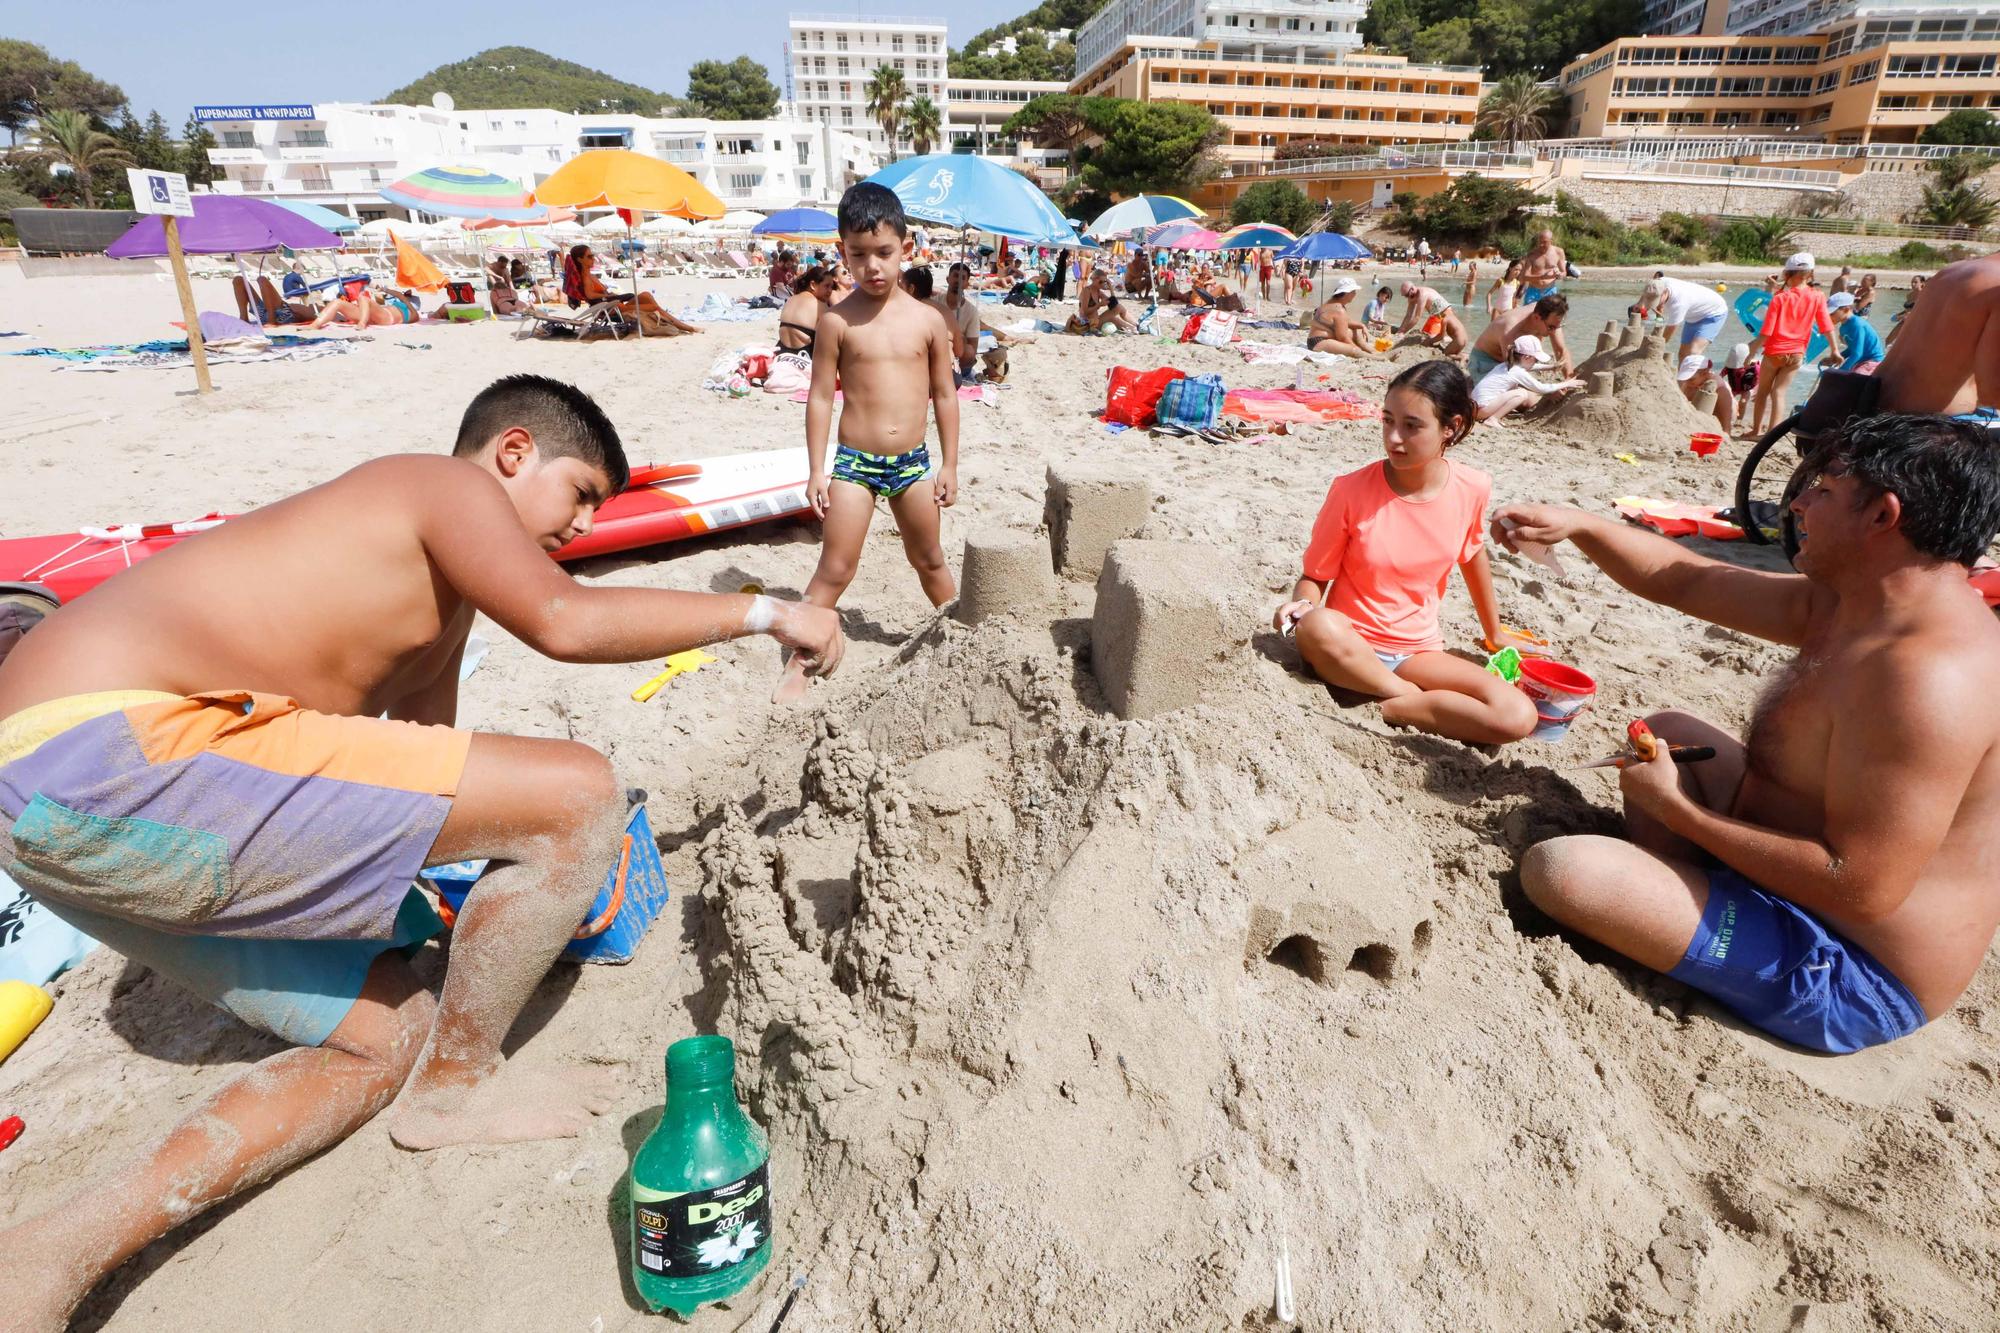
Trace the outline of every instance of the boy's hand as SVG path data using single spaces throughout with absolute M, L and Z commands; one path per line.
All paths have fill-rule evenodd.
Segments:
M 955 468 L 941 468 L 933 478 L 934 497 L 940 509 L 952 507 L 956 502 L 958 491 Z
M 828 511 L 829 503 L 830 477 L 823 473 L 815 473 L 810 477 L 807 489 L 807 497 L 810 508 L 815 517 L 824 519 Z
M 1307 614 L 1314 609 L 1316 604 L 1310 600 L 1298 599 L 1282 604 L 1273 615 L 1273 627 L 1281 632 L 1288 632 Z
M 834 610 L 802 602 L 783 602 L 769 632 L 772 637 L 795 652 L 797 661 L 809 675 L 832 675 L 844 655 L 844 637 L 837 614 Z

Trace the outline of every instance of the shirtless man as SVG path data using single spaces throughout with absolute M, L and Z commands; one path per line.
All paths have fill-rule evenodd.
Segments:
M 1552 506 L 1504 506 L 1494 520 L 1497 541 L 1571 542 L 1626 589 L 1691 615 L 1800 650 L 1757 707 L 1745 742 L 1683 712 L 1647 718 L 1661 743 L 1715 746 L 1717 758 L 1679 768 L 1665 755 L 1620 771 L 1629 841 L 1593 835 L 1562 837 L 1530 847 L 1520 869 L 1528 898 L 1560 922 L 1710 995 L 1765 1032 L 1816 1051 L 1845 1052 L 1894 1039 L 1947 1012 L 1979 969 L 2000 918 L 2000 853 L 2000 624 L 1964 582 L 2000 525 L 2000 458 L 1979 428 L 1938 416 L 1887 415 L 1854 421 L 1822 442 L 1805 465 L 1812 480 L 1791 506 L 1805 535 L 1795 575 L 1755 571 L 1695 555 L 1664 538 L 1616 521 Z
M 1307 342 L 1308 350 L 1372 359 L 1378 355 L 1366 330 L 1351 314 L 1349 308 L 1360 287 L 1352 278 L 1342 277 L 1335 280 L 1327 300 L 1313 312 Z
M 1494 316 L 1471 347 L 1467 372 L 1475 381 L 1507 361 L 1515 342 L 1524 335 L 1548 340 L 1564 380 L 1574 375 L 1574 366 L 1561 331 L 1568 308 L 1567 298 L 1557 294 L 1542 297 L 1534 303 Z
M 97 1281 L 176 1225 L 342 1140 L 392 1101 L 387 1132 L 406 1149 L 576 1136 L 613 1100 L 608 1071 L 503 1066 L 501 1042 L 616 862 L 626 806 L 607 759 L 583 743 L 456 730 L 460 660 L 475 613 L 485 614 L 530 649 L 567 662 L 635 662 L 750 633 L 767 633 L 832 670 L 842 639 L 833 612 L 770 599 L 576 583 L 548 554 L 591 528 L 593 512 L 629 475 L 616 430 L 588 395 L 552 380 L 520 374 L 488 386 L 465 410 L 452 456 L 391 455 L 224 524 L 118 575 L 34 628 L 0 664 L 0 864 L 54 914 L 230 1013 L 292 1044 L 222 1085 L 145 1155 L 84 1183 L 73 1201 L 0 1233 L 0 1327 L 56 1330 Z M 405 960 L 440 924 L 411 882 L 421 866 L 493 857 L 457 919 L 442 996 L 435 1004 Z
M 1533 246 L 1522 258 L 1522 288 L 1519 298 L 1519 305 L 1531 305 L 1543 296 L 1555 293 L 1567 275 L 1568 263 L 1566 252 L 1555 244 L 1554 232 L 1544 229 L 1537 234 Z
M 1400 290 L 1406 301 L 1405 314 L 1395 333 L 1402 335 L 1421 328 L 1424 336 L 1442 347 L 1446 355 L 1461 360 L 1472 343 L 1469 334 L 1448 301 L 1436 289 L 1405 281 Z M 1438 321 L 1438 330 L 1433 333 L 1427 325 L 1433 317 Z
M 1923 295 L 1894 326 L 1887 354 L 1874 373 L 1881 382 L 1880 408 L 1884 411 L 1939 412 L 1985 421 L 2000 419 L 2000 316 L 2000 254 L 1957 262 L 1939 271 L 1922 290 Z

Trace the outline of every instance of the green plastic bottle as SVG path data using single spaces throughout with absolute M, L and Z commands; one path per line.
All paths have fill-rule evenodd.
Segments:
M 666 1308 L 688 1317 L 702 1304 L 725 1299 L 748 1287 L 769 1263 L 773 1248 L 767 1136 L 739 1107 L 734 1091 L 734 1045 L 724 1036 L 698 1036 L 674 1042 L 666 1052 L 667 1099 L 662 1119 L 635 1156 L 628 1181 L 632 1220 L 631 1253 L 635 1286 L 654 1313 Z

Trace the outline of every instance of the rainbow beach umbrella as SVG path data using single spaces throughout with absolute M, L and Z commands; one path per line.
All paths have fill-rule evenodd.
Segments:
M 381 198 L 415 212 L 462 218 L 496 218 L 512 223 L 546 221 L 546 212 L 520 182 L 474 166 L 441 166 L 425 169 L 379 190 Z
M 1143 244 L 1150 248 L 1196 251 L 1212 251 L 1220 248 L 1221 240 L 1219 234 L 1194 222 L 1180 221 L 1165 224 L 1146 233 Z
M 1281 249 L 1297 241 L 1297 236 L 1283 227 L 1267 223 L 1247 223 L 1231 229 L 1222 234 L 1220 249 L 1226 250 L 1269 249 Z
M 1174 196 L 1142 194 L 1114 205 L 1101 214 L 1084 229 L 1087 235 L 1099 238 L 1119 236 L 1176 221 L 1201 218 L 1202 210 L 1187 200 Z

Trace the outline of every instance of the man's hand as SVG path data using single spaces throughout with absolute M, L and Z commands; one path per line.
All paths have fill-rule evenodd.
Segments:
M 815 517 L 822 519 L 826 517 L 829 505 L 830 477 L 825 474 L 813 474 L 809 480 L 807 491 L 807 497 L 810 508 Z
M 796 659 L 808 675 L 828 676 L 835 672 L 844 654 L 844 639 L 837 612 L 831 609 L 801 602 L 781 602 L 769 632 L 778 642 L 795 651 Z
M 1671 828 L 1669 811 L 1690 801 L 1680 785 L 1680 775 L 1671 754 L 1670 746 L 1663 742 L 1656 745 L 1654 758 L 1650 761 L 1630 760 L 1619 772 L 1620 789 L 1628 810 L 1637 810 Z
M 951 507 L 955 504 L 958 494 L 955 468 L 940 468 L 933 480 L 934 497 L 940 509 Z
M 1518 553 L 1517 540 L 1553 546 L 1571 537 L 1593 517 L 1581 510 L 1553 505 L 1513 504 L 1497 510 L 1490 525 L 1491 536 L 1507 550 Z

